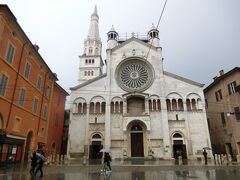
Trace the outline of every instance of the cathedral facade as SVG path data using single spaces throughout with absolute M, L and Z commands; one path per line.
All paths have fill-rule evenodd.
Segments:
M 113 158 L 132 158 L 136 157 L 149 158 L 159 158 L 166 159 L 177 158 L 179 154 L 186 159 L 192 159 L 202 156 L 202 149 L 205 147 L 211 147 L 208 128 L 203 91 L 203 84 L 198 83 L 166 71 L 163 68 L 162 49 L 159 42 L 159 32 L 153 25 L 150 29 L 145 38 L 139 38 L 134 34 L 129 38 L 122 41 L 112 26 L 107 35 L 108 37 L 106 55 L 106 60 L 102 61 L 102 43 L 99 34 L 98 22 L 99 18 L 96 7 L 92 15 L 88 35 L 84 42 L 84 53 L 80 56 L 79 77 L 79 85 L 71 88 L 71 93 L 70 98 L 72 103 L 70 117 L 68 151 L 69 157 L 85 157 L 91 159 L 97 159 L 102 157 L 100 151 L 103 147 L 109 150 Z M 106 64 L 106 73 L 103 73 L 103 65 Z

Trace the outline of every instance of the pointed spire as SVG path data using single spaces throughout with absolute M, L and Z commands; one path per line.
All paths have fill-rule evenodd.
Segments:
M 110 30 L 110 31 L 114 31 L 115 33 L 115 31 L 113 24 Z
M 97 13 L 97 7 L 96 4 L 92 15 L 91 16 L 91 21 L 88 34 L 88 39 L 91 39 L 100 40 L 99 31 L 98 25 L 99 17 Z
M 93 20 L 95 16 L 97 18 L 97 21 L 99 17 L 97 13 L 97 6 L 95 5 L 94 11 L 92 15 L 91 16 L 91 17 Z

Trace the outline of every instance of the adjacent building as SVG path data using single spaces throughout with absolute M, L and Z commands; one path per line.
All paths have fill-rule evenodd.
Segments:
M 206 102 L 206 108 L 210 134 L 212 145 L 214 155 L 215 154 L 228 154 L 232 160 L 240 160 L 240 125 L 240 90 L 239 92 L 240 84 L 240 67 L 236 67 L 224 74 L 224 70 L 219 71 L 219 76 L 214 77 L 214 81 L 210 85 L 204 89 L 205 98 Z
M 64 134 L 64 130 L 65 114 L 65 102 L 66 96 L 70 95 L 61 87 L 61 86 L 56 83 L 55 82 L 54 86 L 52 98 L 51 109 L 52 107 L 51 112 L 50 119 L 48 125 L 48 129 L 46 147 L 45 145 L 46 154 L 49 155 L 58 155 L 62 154 L 61 151 L 62 142 L 62 138 Z
M 129 37 L 122 39 L 112 26 L 111 30 L 106 34 L 108 38 L 105 63 L 107 72 L 103 74 L 102 43 L 99 34 L 97 7 L 96 6 L 92 15 L 88 35 L 84 43 L 83 55 L 79 56 L 80 60 L 79 73 L 79 84 L 71 88 L 70 101 L 73 102 L 71 106 L 70 115 L 68 153 L 69 157 L 83 157 L 93 159 L 101 158 L 100 149 L 105 148 L 109 149 L 114 159 L 121 158 L 132 158 L 136 157 L 149 158 L 160 158 L 167 159 L 176 158 L 179 151 L 184 159 L 192 159 L 202 156 L 202 150 L 205 146 L 211 148 L 207 121 L 205 109 L 205 104 L 203 90 L 203 84 L 199 83 L 163 70 L 162 48 L 160 47 L 159 32 L 153 25 L 144 37 L 133 33 Z
M 51 135 L 56 136 L 56 131 L 62 131 L 62 120 L 64 111 L 65 99 L 67 93 L 55 82 L 58 80 L 56 74 L 53 73 L 39 53 L 38 51 L 39 47 L 37 45 L 33 45 L 18 23 L 16 18 L 7 5 L 0 5 L 0 160 L 1 164 L 8 162 L 18 162 L 22 160 L 27 160 L 30 151 L 39 147 L 46 146 L 47 140 Z M 54 120 L 55 113 L 59 113 L 59 121 L 58 128 L 52 129 L 50 122 Z M 55 101 L 59 102 L 60 109 L 56 108 Z M 58 149 L 59 142 L 55 144 Z M 47 135 L 49 131 L 51 134 Z

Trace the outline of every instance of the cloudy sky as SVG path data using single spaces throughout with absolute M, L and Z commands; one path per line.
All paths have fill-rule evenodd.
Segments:
M 132 32 L 146 34 L 150 28 L 152 23 L 157 24 L 165 0 L 77 0 L 1 0 L 1 3 L 8 5 L 16 17 L 19 23 L 25 32 L 29 37 L 33 44 L 38 44 L 40 48 L 39 52 L 52 70 L 58 74 L 59 83 L 64 89 L 69 90 L 69 88 L 77 85 L 79 59 L 77 57 L 83 53 L 83 42 L 87 35 L 90 22 L 90 17 L 96 4 L 98 8 L 98 13 L 100 18 L 99 27 L 103 45 L 102 55 L 105 59 L 106 37 L 107 32 L 113 24 L 119 34 L 131 33 Z M 212 82 L 212 78 L 217 75 L 219 70 L 223 68 L 226 72 L 240 64 L 240 0 L 168 0 L 166 8 L 159 27 L 161 46 L 163 48 L 164 66 L 165 70 L 190 79 L 207 85 Z

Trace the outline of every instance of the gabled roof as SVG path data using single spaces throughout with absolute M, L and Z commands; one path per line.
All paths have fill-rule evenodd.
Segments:
M 90 84 L 94 82 L 107 76 L 107 74 L 105 73 L 103 74 L 102 75 L 91 79 L 85 82 L 74 87 L 70 88 L 70 90 L 76 90 L 80 88 Z
M 226 73 L 218 77 L 208 86 L 204 89 L 204 93 L 208 92 L 208 91 L 216 85 L 222 80 L 229 76 L 238 71 L 240 72 L 240 67 L 236 67 Z
M 164 75 L 170 76 L 171 77 L 185 82 L 199 87 L 203 87 L 205 85 L 191 80 L 177 75 L 166 71 L 164 71 Z
M 120 48 L 133 41 L 135 41 L 139 43 L 148 47 L 149 49 L 151 46 L 151 49 L 156 49 L 154 50 L 158 49 L 154 46 L 152 46 L 149 44 L 144 42 L 140 39 L 133 37 L 132 37 L 128 39 L 119 45 L 113 48 L 112 51 L 116 50 Z

